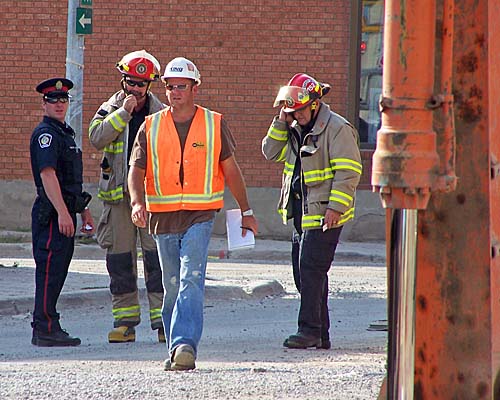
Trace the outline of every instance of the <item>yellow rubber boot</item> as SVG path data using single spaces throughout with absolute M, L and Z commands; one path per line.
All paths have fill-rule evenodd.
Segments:
M 109 343 L 116 343 L 135 342 L 135 327 L 119 326 L 110 331 L 108 335 L 108 339 Z

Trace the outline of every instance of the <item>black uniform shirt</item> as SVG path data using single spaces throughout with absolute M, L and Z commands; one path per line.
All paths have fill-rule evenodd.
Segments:
M 43 186 L 40 173 L 45 168 L 50 167 L 54 168 L 63 193 L 78 195 L 82 193 L 83 172 L 82 155 L 81 150 L 78 148 L 74 139 L 75 133 L 71 127 L 45 115 L 43 120 L 35 129 L 32 134 L 30 142 L 30 151 L 32 172 L 37 190 Z

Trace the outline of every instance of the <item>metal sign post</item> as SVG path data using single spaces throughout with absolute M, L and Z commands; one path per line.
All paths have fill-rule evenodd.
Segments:
M 76 133 L 75 141 L 80 148 L 82 147 L 82 119 L 83 97 L 83 80 L 84 58 L 84 34 L 88 34 L 92 33 L 92 8 L 87 8 L 79 7 L 79 5 L 92 6 L 92 0 L 68 0 L 68 15 L 67 38 L 66 71 L 66 77 L 74 82 L 74 86 L 71 92 L 71 100 L 66 120 Z

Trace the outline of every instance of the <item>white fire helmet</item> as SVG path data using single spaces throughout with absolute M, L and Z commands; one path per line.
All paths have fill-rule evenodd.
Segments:
M 197 68 L 193 62 L 183 57 L 177 57 L 170 61 L 167 65 L 164 73 L 161 79 L 164 83 L 168 78 L 185 78 L 194 80 L 197 86 L 201 84 L 201 79 L 200 74 Z

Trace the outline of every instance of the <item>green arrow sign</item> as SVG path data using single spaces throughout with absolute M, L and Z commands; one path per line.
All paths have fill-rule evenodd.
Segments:
M 76 8 L 76 34 L 92 34 L 92 8 Z

